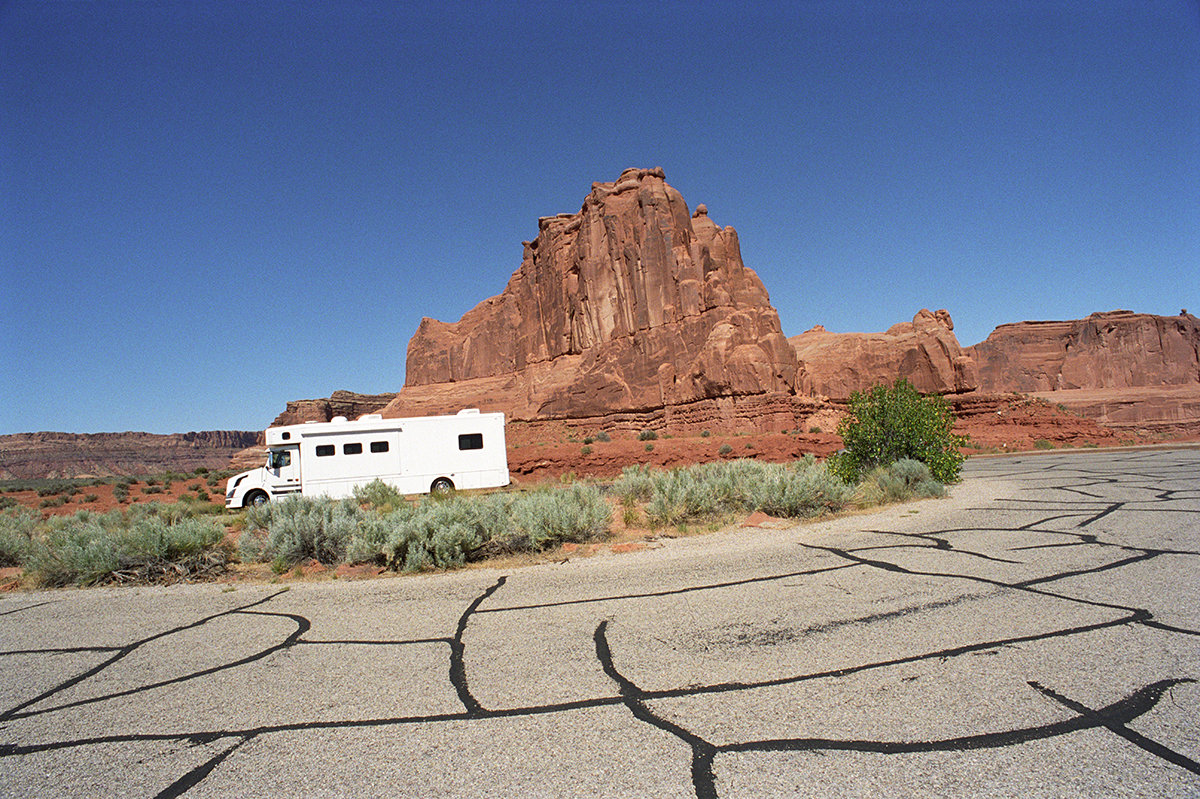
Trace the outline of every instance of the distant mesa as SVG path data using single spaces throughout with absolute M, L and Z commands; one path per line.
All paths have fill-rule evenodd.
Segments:
M 979 368 L 981 390 L 1035 392 L 1089 389 L 1121 389 L 1160 386 L 1183 386 L 1200 384 L 1200 322 L 1184 310 L 1178 317 L 1168 317 L 1117 310 L 1092 314 L 1084 319 L 1064 321 L 1028 321 L 998 326 L 986 340 L 969 349 Z
M 1183 309 L 1177 317 L 1166 317 L 1121 310 L 1094 313 L 1083 319 L 1063 321 L 1030 321 L 1001 325 L 984 341 L 968 349 L 978 368 L 981 391 L 1018 391 L 1055 402 L 1110 427 L 1169 437 L 1200 435 L 1200 321 Z
M 40 432 L 0 436 L 0 479 L 13 480 L 73 477 L 105 477 L 149 474 L 170 471 L 191 472 L 198 468 L 223 469 L 238 452 L 252 445 L 261 433 L 246 431 L 205 431 L 165 435 L 137 432 L 82 434 L 55 432 Z

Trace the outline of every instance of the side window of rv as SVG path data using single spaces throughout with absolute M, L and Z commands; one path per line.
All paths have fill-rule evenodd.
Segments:
M 318 445 L 315 450 L 315 454 L 319 457 L 331 456 L 335 454 L 335 445 Z
M 347 443 L 343 445 L 343 453 L 347 455 L 356 454 L 361 454 L 363 450 L 362 442 L 353 442 L 351 443 Z
M 473 434 L 460 434 L 458 438 L 459 450 L 474 450 L 483 448 L 483 436 L 479 433 Z
M 370 453 L 384 453 L 389 451 L 389 442 L 385 441 L 376 441 L 370 443 Z

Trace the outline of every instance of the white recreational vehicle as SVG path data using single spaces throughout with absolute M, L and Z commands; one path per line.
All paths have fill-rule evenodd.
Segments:
M 464 409 L 458 415 L 385 419 L 376 414 L 364 416 L 353 422 L 339 416 L 328 422 L 312 422 L 266 429 L 265 434 L 268 449 L 266 465 L 231 477 L 227 484 L 226 508 L 241 508 L 292 495 L 350 497 L 355 487 L 380 479 L 406 494 L 505 486 L 509 483 L 503 412 L 482 414 L 476 409 Z

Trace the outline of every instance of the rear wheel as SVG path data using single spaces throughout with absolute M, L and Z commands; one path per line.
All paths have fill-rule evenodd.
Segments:
M 256 490 L 249 493 L 244 500 L 244 507 L 255 507 L 264 505 L 269 501 L 269 497 L 264 491 Z
M 439 495 L 444 495 L 454 490 L 454 484 L 449 478 L 441 477 L 432 482 L 431 488 L 431 493 Z

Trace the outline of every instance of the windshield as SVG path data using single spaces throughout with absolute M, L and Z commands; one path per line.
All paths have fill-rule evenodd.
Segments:
M 267 468 L 272 469 L 278 469 L 290 465 L 290 451 L 286 450 L 273 450 L 268 452 L 267 461 Z

